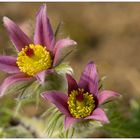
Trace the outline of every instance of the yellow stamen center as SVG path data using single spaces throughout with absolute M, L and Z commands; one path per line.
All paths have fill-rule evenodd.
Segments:
M 40 45 L 29 44 L 29 46 L 24 46 L 26 47 L 21 49 L 23 50 L 19 52 L 18 55 L 17 60 L 17 64 L 21 72 L 25 73 L 31 76 L 33 76 L 39 72 L 40 72 L 47 69 L 51 67 L 52 63 L 52 60 L 50 52 L 45 49 L 47 48 Z
M 73 90 L 69 96 L 68 99 L 68 108 L 72 116 L 76 118 L 83 118 L 89 116 L 92 112 L 95 107 L 95 103 L 94 98 L 92 94 L 87 92 L 84 92 L 84 89 L 79 89 L 77 90 Z

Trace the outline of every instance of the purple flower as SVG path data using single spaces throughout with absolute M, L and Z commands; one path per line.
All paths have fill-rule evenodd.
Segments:
M 14 75 L 7 77 L 3 83 L 0 88 L 0 95 L 1 97 L 4 93 L 5 89 L 12 84 L 19 81 L 34 80 L 36 77 L 40 82 L 44 82 L 45 76 L 45 74 L 48 74 L 53 72 L 54 71 L 54 67 L 59 64 L 61 52 L 63 48 L 73 45 L 76 45 L 76 42 L 67 38 L 56 41 L 46 11 L 46 5 L 42 5 L 40 9 L 36 16 L 36 21 L 35 32 L 33 41 L 10 19 L 7 17 L 3 17 L 4 24 L 8 32 L 10 38 L 15 47 L 18 52 L 18 53 L 17 57 L 11 56 L 0 56 L 0 70 L 4 71 L 10 74 L 14 74 Z
M 64 124 L 66 129 L 73 123 L 79 121 L 86 120 L 90 120 L 90 119 L 99 121 L 103 123 L 109 123 L 109 121 L 104 111 L 100 107 L 100 105 L 106 102 L 106 100 L 107 100 L 112 97 L 118 96 L 121 95 L 117 93 L 109 90 L 98 91 L 98 80 L 99 82 L 98 74 L 96 69 L 96 65 L 92 62 L 91 62 L 87 64 L 81 76 L 80 80 L 78 84 L 72 76 L 68 74 L 66 76 L 68 83 L 68 97 L 66 94 L 56 91 L 52 91 L 43 93 L 42 96 L 44 98 L 48 100 L 54 104 L 65 116 L 65 119 Z

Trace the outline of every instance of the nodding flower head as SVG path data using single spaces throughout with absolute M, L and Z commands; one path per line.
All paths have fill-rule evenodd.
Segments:
M 119 94 L 115 92 L 108 90 L 99 91 L 98 88 L 98 83 L 99 79 L 96 67 L 97 66 L 93 63 L 95 62 L 89 62 L 86 66 L 80 78 L 80 80 L 78 84 L 75 79 L 70 75 L 68 73 L 66 76 L 68 83 L 68 95 L 65 94 L 57 91 L 46 92 L 42 94 L 43 98 L 44 98 L 55 104 L 58 109 L 65 115 L 65 128 L 67 129 L 73 122 L 85 120 L 94 120 L 99 121 L 103 123 L 109 123 L 109 121 L 105 113 L 101 107 L 99 106 L 102 104 L 108 99 L 112 97 L 119 96 Z

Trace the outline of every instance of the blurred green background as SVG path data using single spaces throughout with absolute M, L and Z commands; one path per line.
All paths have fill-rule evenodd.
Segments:
M 81 2 L 77 3 L 63 3 L 46 3 L 48 10 L 48 15 L 54 30 L 54 32 L 59 22 L 63 21 L 63 24 L 59 34 L 59 38 L 65 37 L 69 37 L 74 40 L 78 43 L 77 47 L 74 53 L 68 59 L 74 71 L 75 76 L 77 80 L 78 80 L 84 66 L 91 60 L 95 61 L 97 65 L 100 76 L 108 76 L 104 83 L 104 88 L 116 91 L 123 95 L 123 98 L 119 102 L 117 107 L 124 110 L 125 117 L 129 117 L 133 114 L 131 111 L 138 106 L 138 113 L 140 113 L 139 105 L 140 99 L 140 32 L 140 3 L 97 3 L 92 2 L 92 3 Z M 4 27 L 2 20 L 3 16 L 7 16 L 16 22 L 29 36 L 33 37 L 33 32 L 35 20 L 35 15 L 42 3 L 9 3 L 2 3 L 1 1 L 0 6 L 0 54 L 16 54 L 10 46 L 11 43 Z M 33 104 L 23 109 L 24 113 L 28 116 L 33 116 L 37 113 L 35 112 Z M 100 131 L 91 137 L 116 137 L 102 131 Z M 134 129 L 136 128 L 137 132 L 131 135 L 121 136 L 124 137 L 140 137 L 140 128 L 133 124 Z M 0 99 L 1 103 L 0 105 L 2 106 L 8 97 L 6 98 Z M 1 71 L 1 80 L 7 75 Z M 140 126 L 140 121 L 135 123 Z M 133 117 L 127 122 L 133 121 Z M 132 127 L 131 125 L 127 127 Z M 127 112 L 125 115 L 125 111 Z

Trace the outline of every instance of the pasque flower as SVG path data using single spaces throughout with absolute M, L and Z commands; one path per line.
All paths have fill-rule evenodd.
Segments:
M 65 119 L 64 124 L 66 129 L 73 123 L 78 121 L 87 120 L 94 120 L 99 121 L 103 123 L 109 123 L 109 121 L 105 113 L 101 107 L 102 104 L 106 102 L 106 100 L 107 100 L 112 97 L 118 96 L 121 95 L 113 91 L 107 90 L 99 91 L 98 88 L 98 82 L 99 80 L 97 71 L 96 66 L 94 63 L 95 62 L 89 62 L 86 66 L 80 78 L 80 80 L 78 84 L 72 76 L 68 74 L 66 74 L 66 76 L 68 84 L 68 97 L 66 94 L 56 91 L 48 91 L 43 93 L 42 96 L 44 98 L 48 100 L 54 104 L 65 116 Z
M 76 45 L 76 42 L 67 38 L 56 41 L 55 38 L 51 25 L 46 12 L 46 5 L 42 5 L 40 9 L 36 16 L 36 23 L 34 37 L 33 41 L 10 19 L 7 17 L 3 17 L 4 24 L 8 32 L 9 36 L 17 51 L 18 52 L 17 57 L 11 56 L 0 56 L 0 70 L 1 70 L 14 75 L 7 77 L 3 83 L 0 88 L 0 95 L 3 95 L 4 92 L 7 87 L 14 83 L 19 81 L 32 80 L 37 78 L 40 82 L 44 82 L 45 74 L 47 74 L 53 72 L 55 66 L 59 64 L 61 52 L 63 48 L 68 46 L 75 45 Z

